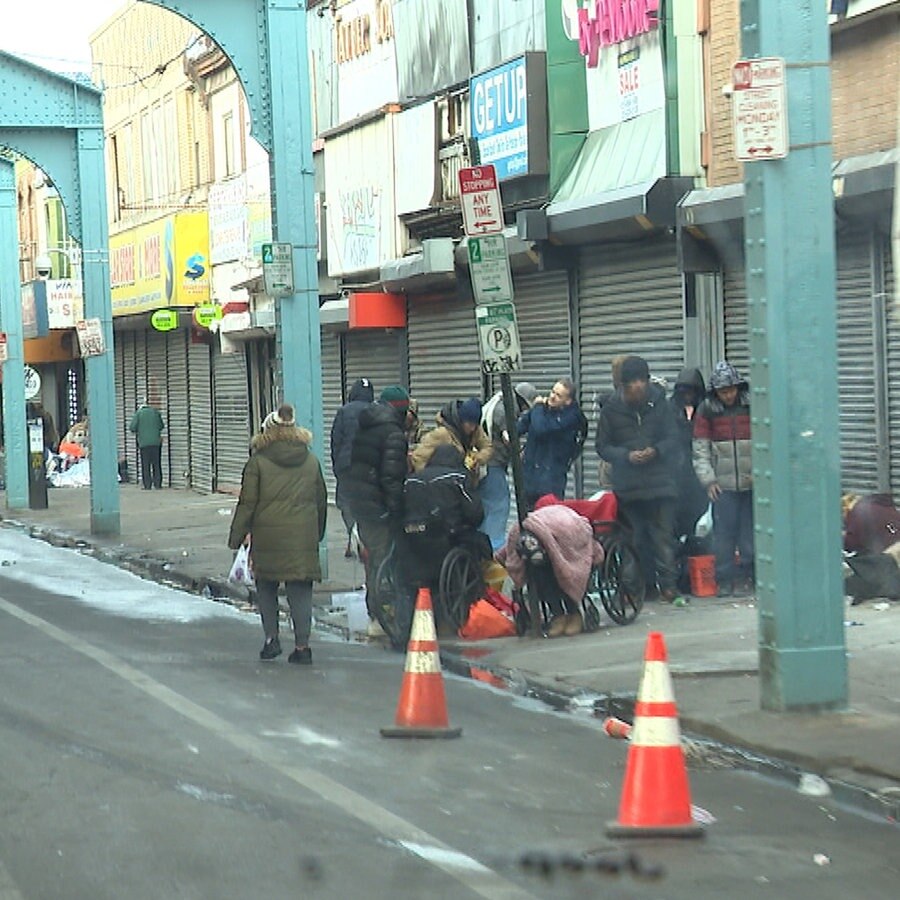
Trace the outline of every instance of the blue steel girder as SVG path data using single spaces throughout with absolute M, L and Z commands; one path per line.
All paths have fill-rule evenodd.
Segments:
M 7 147 L 36 164 L 50 176 L 66 208 L 69 231 L 80 242 L 82 237 L 82 214 L 78 185 L 79 179 L 77 145 L 78 133 L 85 130 L 98 130 L 103 133 L 102 93 L 90 84 L 51 72 L 0 50 L 0 147 Z
M 272 152 L 272 131 L 269 63 L 267 48 L 267 25 L 266 6 L 285 5 L 285 0 L 275 3 L 269 0 L 199 0 L 139 0 L 173 12 L 195 25 L 211 37 L 228 57 L 243 86 L 251 115 L 251 133 L 268 152 Z M 303 9 L 306 3 L 290 0 L 287 5 Z

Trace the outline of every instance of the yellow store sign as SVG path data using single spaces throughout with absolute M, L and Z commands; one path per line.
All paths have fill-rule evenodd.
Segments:
M 194 306 L 210 302 L 209 241 L 208 216 L 206 210 L 176 214 L 113 236 L 110 240 L 110 272 L 113 316 L 118 316 L 151 311 L 170 306 Z

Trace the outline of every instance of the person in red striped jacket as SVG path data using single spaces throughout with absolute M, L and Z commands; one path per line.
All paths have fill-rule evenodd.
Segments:
M 713 526 L 717 581 L 720 595 L 752 593 L 754 553 L 750 400 L 749 386 L 733 365 L 724 360 L 717 363 L 709 380 L 710 392 L 695 414 L 692 448 L 694 469 L 713 506 Z

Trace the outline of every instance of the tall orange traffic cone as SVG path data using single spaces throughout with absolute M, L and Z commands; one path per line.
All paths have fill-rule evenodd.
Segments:
M 680 737 L 676 706 L 663 635 L 652 631 L 648 636 L 623 787 L 617 822 L 607 824 L 607 834 L 611 837 L 649 836 L 694 837 L 703 835 L 703 829 L 693 821 L 687 773 Z
M 447 708 L 439 655 L 430 590 L 426 588 L 419 588 L 407 652 L 404 675 L 395 720 L 395 727 L 381 729 L 381 736 L 395 738 L 454 738 L 460 736 L 462 728 L 449 728 Z

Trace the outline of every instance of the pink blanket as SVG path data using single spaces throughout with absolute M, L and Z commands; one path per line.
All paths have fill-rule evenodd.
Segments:
M 569 508 L 561 505 L 551 505 L 534 511 L 525 518 L 524 527 L 538 538 L 550 558 L 560 588 L 569 597 L 578 603 L 585 594 L 592 566 L 601 564 L 604 558 L 603 547 L 594 539 L 592 528 L 588 520 Z M 497 558 L 505 565 L 514 584 L 518 587 L 525 585 L 525 562 L 516 549 L 521 531 L 516 523 L 508 535 L 506 546 L 498 551 Z

